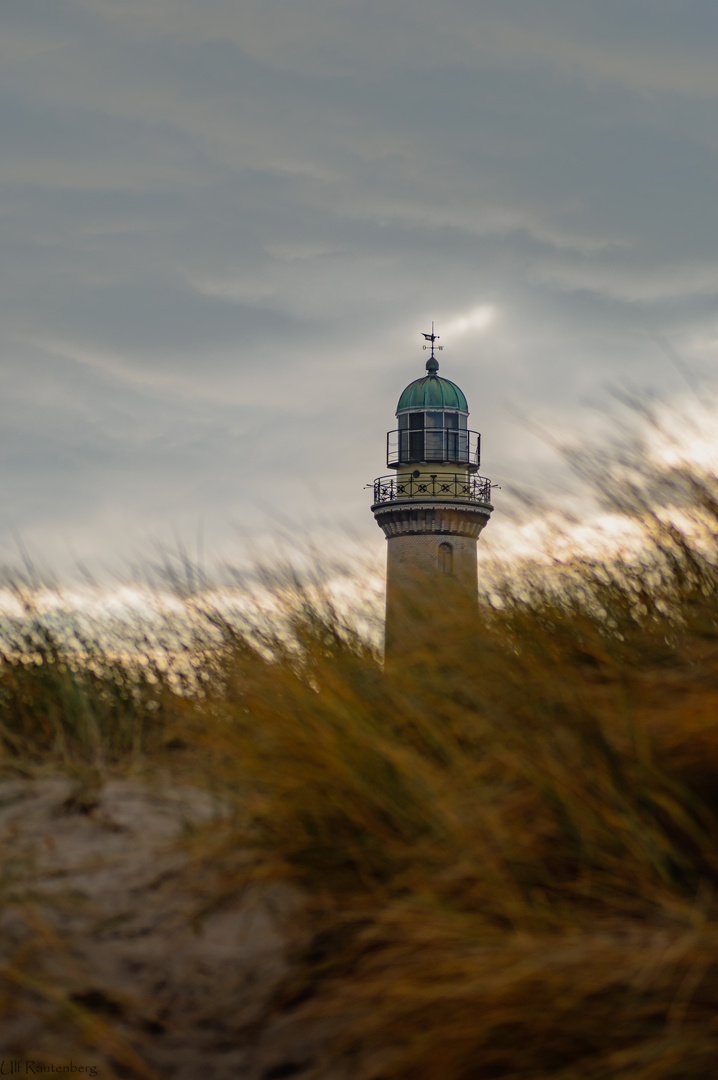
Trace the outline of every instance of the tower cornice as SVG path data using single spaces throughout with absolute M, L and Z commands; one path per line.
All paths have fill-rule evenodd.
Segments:
M 387 538 L 402 535 L 443 534 L 477 538 L 487 523 L 494 507 L 489 503 L 472 503 L 450 500 L 444 501 L 434 500 L 420 501 L 414 499 L 389 503 L 379 503 L 372 506 L 375 519 Z

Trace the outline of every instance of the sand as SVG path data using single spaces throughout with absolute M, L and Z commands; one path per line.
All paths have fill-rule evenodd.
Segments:
M 304 899 L 299 890 L 282 881 L 234 885 L 218 905 L 211 867 L 196 856 L 224 809 L 207 792 L 120 779 L 88 789 L 63 779 L 0 781 L 0 945 L 7 989 L 0 1006 L 0 1060 L 21 1062 L 17 1072 L 25 1076 L 28 1062 L 96 1067 L 96 1076 L 158 1075 L 185 1080 L 274 1080 L 337 1076 L 322 1065 L 321 1047 L 328 1033 L 327 1025 L 308 1023 L 290 1009 L 267 1008 L 291 970 L 291 955 L 299 937 Z

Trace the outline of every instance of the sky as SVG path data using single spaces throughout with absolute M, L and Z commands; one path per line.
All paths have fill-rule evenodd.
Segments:
M 386 471 L 385 440 L 403 386 L 424 373 L 423 332 L 436 322 L 442 374 L 461 385 L 483 442 L 482 472 L 499 486 L 487 539 L 516 487 L 537 490 L 562 476 L 551 438 L 560 431 L 600 432 L 617 390 L 670 403 L 713 399 L 718 338 L 718 63 L 718 6 L 714 0 L 198 0 L 5 0 L 0 7 L 0 445 L 4 496 L 0 505 L 0 562 L 11 563 L 21 549 L 58 568 L 132 565 L 173 544 L 206 558 L 232 558 L 234 546 L 282 536 L 347 537 L 377 553 L 385 542 L 371 515 L 368 483 Z

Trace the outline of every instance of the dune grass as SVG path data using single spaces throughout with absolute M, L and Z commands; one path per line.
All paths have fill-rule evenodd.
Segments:
M 296 582 L 261 628 L 246 629 L 194 601 L 199 678 L 178 689 L 163 664 L 110 661 L 84 642 L 81 660 L 35 623 L 27 629 L 25 645 L 7 647 L 0 668 L 0 762 L 7 772 L 43 769 L 162 770 L 220 792 L 234 812 L 193 839 L 192 858 L 213 883 L 217 902 L 240 888 L 248 875 L 289 878 L 307 891 L 309 932 L 297 947 L 291 974 L 268 1012 L 337 1018 L 340 1034 L 326 1047 L 326 1076 L 339 1059 L 370 1080 L 621 1077 L 642 1080 L 714 1077 L 718 1055 L 718 638 L 718 483 L 677 469 L 631 495 L 630 509 L 643 524 L 643 542 L 629 558 L 573 559 L 514 569 L 487 585 L 478 614 L 459 608 L 439 639 L 384 670 L 374 645 L 339 615 L 329 598 Z

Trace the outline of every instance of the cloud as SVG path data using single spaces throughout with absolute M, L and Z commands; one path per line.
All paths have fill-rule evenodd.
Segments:
M 494 323 L 498 313 L 492 305 L 484 304 L 476 307 L 463 314 L 455 316 L 446 323 L 445 327 L 447 335 L 457 337 L 469 333 L 482 332 Z
M 494 478 L 542 475 L 559 466 L 516 430 L 515 410 L 561 420 L 605 400 L 606 384 L 627 377 L 670 396 L 682 390 L 681 373 L 654 344 L 662 335 L 706 374 L 714 363 L 716 125 L 715 5 L 691 0 L 690 18 L 671 3 L 580 5 L 563 0 L 461 0 L 350 4 L 321 0 L 57 0 L 25 0 L 0 11 L 0 85 L 3 127 L 0 218 L 0 436 L 9 499 L 0 517 L 0 542 L 17 529 L 53 549 L 60 533 L 97 552 L 151 527 L 170 529 L 202 509 L 227 536 L 230 520 L 260 521 L 263 505 L 308 522 L 335 508 L 375 536 L 363 485 L 384 470 L 383 443 L 401 388 L 424 369 L 419 334 L 434 317 L 443 343 L 442 370 L 466 390 Z

